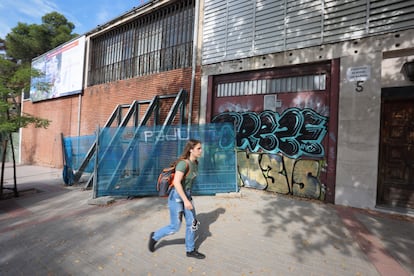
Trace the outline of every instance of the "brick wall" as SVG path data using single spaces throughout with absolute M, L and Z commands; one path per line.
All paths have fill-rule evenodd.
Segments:
M 80 128 L 80 135 L 90 135 L 94 133 L 98 126 L 103 126 L 118 104 L 130 104 L 135 100 L 152 100 L 155 95 L 166 95 L 178 93 L 181 88 L 190 91 L 191 83 L 191 68 L 186 68 L 164 72 L 157 74 L 88 87 L 84 91 L 80 99 L 78 95 L 34 103 L 26 100 L 23 105 L 23 111 L 32 115 L 51 120 L 50 126 L 46 129 L 37 129 L 30 127 L 22 130 L 21 151 L 21 163 L 42 165 L 59 168 L 63 166 L 61 136 L 61 132 L 65 136 L 77 136 Z M 200 96 L 200 70 L 198 67 L 196 77 L 193 104 L 192 123 L 198 123 Z M 79 105 L 81 106 L 80 111 L 80 125 L 78 121 Z M 164 113 L 170 109 L 163 108 Z M 188 104 L 186 110 L 188 116 Z M 141 113 L 145 113 L 144 109 Z

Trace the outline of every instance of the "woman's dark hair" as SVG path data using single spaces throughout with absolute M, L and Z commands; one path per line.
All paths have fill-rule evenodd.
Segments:
M 187 159 L 190 157 L 190 152 L 196 145 L 201 144 L 201 141 L 196 139 L 189 139 L 186 145 L 185 146 L 183 151 L 181 155 L 178 160 L 177 160 L 173 163 L 174 167 L 180 160 Z
M 190 139 L 187 143 L 180 157 L 180 159 L 188 159 L 190 156 L 190 152 L 197 144 L 201 144 L 201 141 L 194 139 Z

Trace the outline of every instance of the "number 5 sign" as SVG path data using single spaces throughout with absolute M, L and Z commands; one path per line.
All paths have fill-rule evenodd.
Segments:
M 364 65 L 366 66 L 352 67 L 348 68 L 347 73 L 347 79 L 354 82 L 355 80 L 356 84 L 355 91 L 358 92 L 363 92 L 364 88 L 363 86 L 364 82 L 370 78 L 371 68 L 370 66 Z

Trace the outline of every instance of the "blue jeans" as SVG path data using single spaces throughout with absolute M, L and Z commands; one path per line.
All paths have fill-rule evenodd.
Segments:
M 184 208 L 184 203 L 174 188 L 169 195 L 168 200 L 168 204 L 170 212 L 170 224 L 166 226 L 161 228 L 154 233 L 153 239 L 157 241 L 166 236 L 174 234 L 179 231 L 181 226 L 182 218 L 183 214 L 186 222 L 185 248 L 187 252 L 192 252 L 195 248 L 195 230 L 191 228 L 193 225 L 197 225 L 196 215 L 195 210 L 193 205 L 193 210 L 188 210 Z M 192 200 L 190 191 L 186 191 L 188 199 L 192 202 Z

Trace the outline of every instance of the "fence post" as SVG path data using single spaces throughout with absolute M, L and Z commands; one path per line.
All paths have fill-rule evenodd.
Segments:
M 99 154 L 98 156 L 99 150 L 99 146 L 100 128 L 98 124 L 96 132 L 96 139 L 95 146 L 96 144 L 95 155 L 95 161 L 93 175 L 93 180 L 92 197 L 93 199 L 97 198 L 98 184 L 98 174 L 99 158 Z

